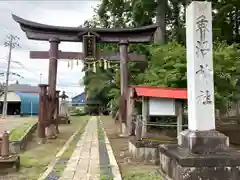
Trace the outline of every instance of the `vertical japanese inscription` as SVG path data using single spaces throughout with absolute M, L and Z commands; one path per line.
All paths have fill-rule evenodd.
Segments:
M 209 68 L 208 61 L 205 56 L 207 55 L 210 50 L 209 45 L 210 42 L 208 40 L 208 33 L 210 33 L 208 27 L 209 22 L 205 15 L 200 15 L 196 20 L 196 38 L 197 36 L 196 45 L 196 54 L 198 59 L 197 63 L 199 63 L 199 67 L 196 71 L 196 75 L 202 77 L 204 80 L 203 85 L 201 82 L 201 89 L 198 96 L 196 97 L 196 101 L 201 104 L 205 105 L 210 104 L 212 104 L 212 95 L 207 86 L 209 78 L 209 76 L 211 80 L 212 73 L 212 69 Z
M 198 97 L 197 95 L 197 100 L 198 102 L 204 104 L 202 105 L 212 104 L 212 99 L 211 101 L 212 98 L 210 92 L 207 90 L 203 90 L 205 91 L 201 90 L 200 93 L 201 93 Z
M 83 40 L 84 54 L 86 59 L 95 59 L 96 57 L 96 40 L 94 35 L 85 35 L 83 36 Z
M 209 31 L 208 26 L 207 28 L 208 24 L 208 19 L 207 21 L 206 16 L 202 15 L 201 16 L 197 18 L 197 23 L 196 21 L 197 28 L 196 33 L 198 37 L 196 48 L 196 53 L 198 57 L 201 56 L 204 58 L 204 57 L 208 52 L 210 49 L 208 47 L 208 43 L 209 43 L 207 39 L 207 34 Z
M 204 79 L 207 85 L 208 83 L 208 76 L 209 78 L 212 74 L 212 69 L 209 68 L 208 64 L 201 64 L 200 63 L 199 68 L 196 72 L 196 75 L 198 75 L 204 78 Z

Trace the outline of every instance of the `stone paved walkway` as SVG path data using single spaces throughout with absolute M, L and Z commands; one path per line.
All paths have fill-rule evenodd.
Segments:
M 99 146 L 98 141 L 98 136 L 97 117 L 91 117 L 85 129 L 85 131 L 82 135 L 82 137 L 77 144 L 77 146 L 71 157 L 68 162 L 67 167 L 66 167 L 60 180 L 100 180 L 99 154 L 98 150 Z

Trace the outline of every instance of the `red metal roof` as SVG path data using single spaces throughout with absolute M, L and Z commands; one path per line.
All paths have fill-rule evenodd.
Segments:
M 137 95 L 137 96 L 146 97 L 163 98 L 180 99 L 187 99 L 187 89 L 181 88 L 164 88 L 160 87 L 142 86 L 132 86 L 134 89 Z

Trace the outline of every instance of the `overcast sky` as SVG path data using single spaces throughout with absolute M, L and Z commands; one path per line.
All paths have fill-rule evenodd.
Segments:
M 92 17 L 93 13 L 93 8 L 97 6 L 100 2 L 100 0 L 79 0 L 75 1 L 71 0 L 65 1 L 43 1 L 30 0 L 28 1 L 0 1 L 0 53 L 0 72 L 6 72 L 7 63 L 6 59 L 8 55 L 8 48 L 4 47 L 4 43 L 6 35 L 11 34 L 18 36 L 20 38 L 19 42 L 20 48 L 14 48 L 12 55 L 11 72 L 22 74 L 23 78 L 21 78 L 10 76 L 11 83 L 18 81 L 23 84 L 28 84 L 35 85 L 39 84 L 41 78 L 41 83 L 47 83 L 48 69 L 48 60 L 29 59 L 29 50 L 37 50 L 41 51 L 49 50 L 49 43 L 47 42 L 28 40 L 24 32 L 22 32 L 19 25 L 12 19 L 11 14 L 14 14 L 28 20 L 51 25 L 66 26 L 78 26 L 88 19 Z M 67 61 L 61 60 L 58 65 L 58 71 L 57 88 L 60 90 L 65 90 L 71 96 L 73 96 L 83 92 L 83 87 L 79 87 L 79 81 L 83 76 L 83 72 L 81 72 L 82 64 L 78 66 L 74 63 L 73 69 L 69 68 Z M 59 49 L 63 51 L 81 51 L 82 47 L 81 43 L 66 43 L 68 42 L 59 44 Z M 14 63 L 15 60 L 21 63 Z M 4 81 L 3 76 L 0 81 Z M 42 75 L 40 79 L 40 74 Z

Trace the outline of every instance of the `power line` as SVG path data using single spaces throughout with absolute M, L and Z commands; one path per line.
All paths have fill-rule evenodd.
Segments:
M 39 79 L 39 73 L 38 75 L 33 71 L 25 67 L 21 62 L 17 62 L 16 64 L 17 64 L 27 71 L 28 72 L 29 72 L 35 76 L 37 78 L 35 79 Z M 81 86 L 77 84 L 75 85 L 71 85 L 67 84 L 65 85 L 61 84 L 57 84 L 57 86 L 66 87 L 81 87 Z M 41 79 L 42 81 L 42 76 Z M 42 74 L 41 72 L 40 74 Z
M 23 69 L 27 71 L 28 72 L 29 72 L 34 76 L 36 77 L 33 77 L 37 80 L 39 80 L 39 75 L 43 73 L 38 74 L 34 71 L 33 71 L 25 66 L 25 65 L 18 61 L 15 61 L 11 60 L 11 63 L 13 63 L 19 66 Z M 73 85 L 65 84 L 57 84 L 57 86 L 62 87 L 79 88 L 77 87 L 81 88 L 82 86 L 77 84 Z M 26 77 L 24 77 L 24 79 L 29 79 Z M 42 76 L 40 79 L 42 80 Z M 16 74 L 18 73 L 13 73 Z
M 12 53 L 12 49 L 18 47 L 19 47 L 18 41 L 19 39 L 20 38 L 16 36 L 9 34 L 11 35 L 7 35 L 4 44 L 5 47 L 9 47 L 8 62 L 7 66 L 6 79 L 5 87 L 4 92 L 4 96 L 3 111 L 2 110 L 3 119 L 7 114 L 7 98 L 8 88 L 10 67 Z

